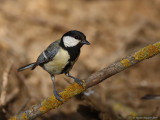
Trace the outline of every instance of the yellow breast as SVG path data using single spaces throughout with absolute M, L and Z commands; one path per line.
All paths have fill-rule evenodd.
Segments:
M 67 51 L 61 48 L 60 48 L 58 52 L 54 58 L 53 59 L 53 60 L 45 64 L 44 65 L 45 68 L 49 73 L 54 74 L 60 74 L 65 66 L 66 66 L 70 57 Z

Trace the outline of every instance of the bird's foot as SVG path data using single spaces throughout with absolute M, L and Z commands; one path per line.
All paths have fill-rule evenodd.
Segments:
M 54 93 L 54 97 L 55 95 L 56 99 L 62 102 L 61 97 L 60 99 L 61 96 L 55 89 Z
M 75 78 L 74 81 L 83 87 L 83 81 L 77 78 Z

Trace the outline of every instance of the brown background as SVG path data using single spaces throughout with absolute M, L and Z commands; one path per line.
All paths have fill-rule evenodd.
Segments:
M 160 41 L 160 0 L 0 0 L 0 82 L 0 89 L 6 68 L 13 60 L 13 64 L 9 74 L 6 98 L 6 103 L 3 109 L 0 107 L 0 113 L 1 119 L 7 118 L 19 112 L 27 109 L 34 104 L 38 103 L 53 93 L 52 82 L 49 75 L 38 66 L 34 71 L 27 70 L 21 73 L 17 73 L 16 69 L 24 65 L 35 61 L 39 54 L 51 43 L 62 36 L 67 31 L 76 29 L 82 31 L 87 37 L 91 44 L 90 46 L 84 46 L 81 51 L 81 55 L 71 72 L 71 74 L 79 78 L 83 79 L 87 78 L 90 74 L 103 68 L 133 52 L 145 46 Z M 159 82 L 160 78 L 160 56 L 158 55 L 153 58 L 145 61 L 114 76 L 94 87 L 89 90 L 94 93 L 89 96 L 80 95 L 74 98 L 57 109 L 51 111 L 36 120 L 69 120 L 73 119 L 82 120 L 107 120 L 125 119 L 130 115 L 136 112 L 138 116 L 160 116 L 160 111 L 159 107 L 160 101 L 156 100 L 149 100 L 145 101 L 140 98 L 147 94 L 151 94 L 160 95 L 160 86 Z M 58 75 L 56 78 L 56 87 L 58 91 L 62 91 L 67 85 L 74 81 L 63 75 Z

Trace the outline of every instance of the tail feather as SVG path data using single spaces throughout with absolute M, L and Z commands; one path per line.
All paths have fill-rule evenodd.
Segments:
M 31 63 L 31 64 L 26 65 L 19 68 L 17 71 L 20 72 L 26 69 L 31 68 L 35 65 L 35 63 Z

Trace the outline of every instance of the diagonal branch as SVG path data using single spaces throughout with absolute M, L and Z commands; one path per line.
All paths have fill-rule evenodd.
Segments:
M 60 94 L 62 97 L 63 102 L 58 101 L 53 95 L 45 99 L 39 104 L 32 106 L 30 109 L 15 116 L 10 118 L 10 120 L 31 120 L 47 112 L 52 109 L 54 109 L 58 107 L 70 99 L 74 96 L 79 94 L 89 88 L 95 85 L 96 85 L 106 79 L 128 68 L 129 67 L 134 65 L 146 59 L 148 59 L 160 53 L 160 42 L 159 42 L 152 45 L 149 45 L 141 49 L 135 53 L 128 56 L 118 61 L 103 69 L 99 71 L 94 73 L 88 78 L 84 81 L 83 79 L 84 84 L 83 87 L 79 85 L 76 83 L 74 83 L 70 85 L 62 92 Z

